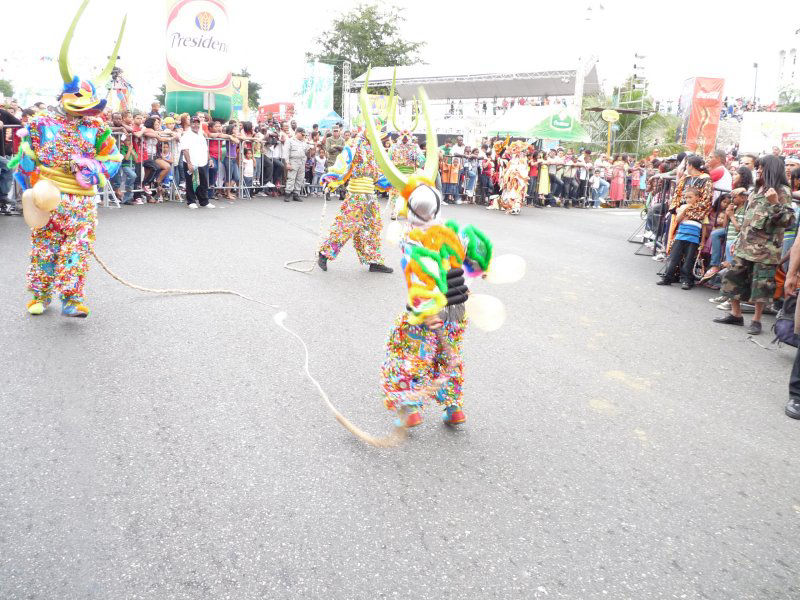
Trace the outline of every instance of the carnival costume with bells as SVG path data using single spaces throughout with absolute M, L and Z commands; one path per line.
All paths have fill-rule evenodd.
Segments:
M 371 271 L 392 273 L 392 269 L 384 265 L 381 253 L 381 238 L 382 222 L 379 203 L 375 194 L 376 189 L 380 191 L 388 191 L 390 184 L 382 174 L 375 160 L 372 145 L 361 130 L 353 141 L 342 150 L 330 171 L 323 176 L 322 180 L 329 190 L 334 190 L 346 183 L 347 192 L 332 226 L 328 237 L 319 249 L 318 263 L 322 270 L 327 270 L 327 261 L 335 259 L 346 243 L 352 238 L 358 257 L 362 264 L 369 264 Z
M 426 160 L 423 174 L 408 176 L 394 164 L 378 142 L 378 134 L 371 120 L 366 118 L 366 134 L 375 149 L 375 157 L 387 178 L 407 202 L 410 230 L 401 242 L 403 270 L 408 289 L 405 311 L 398 317 L 388 337 L 386 356 L 381 373 L 385 407 L 390 411 L 400 413 L 404 426 L 411 427 L 422 423 L 421 411 L 427 398 L 423 392 L 435 381 L 441 382 L 433 396 L 443 411 L 443 420 L 450 425 L 462 424 L 466 418 L 462 409 L 463 366 L 461 359 L 461 346 L 467 322 L 464 306 L 469 293 L 464 278 L 482 275 L 488 268 L 492 258 L 492 244 L 482 232 L 472 226 L 461 227 L 452 220 L 443 225 L 439 220 L 442 198 L 434 183 L 438 162 L 436 144 L 430 143 L 426 149 Z M 427 109 L 427 97 L 420 87 L 418 91 L 422 114 L 427 122 L 427 140 L 436 140 Z M 426 325 L 425 318 L 435 316 L 442 320 L 441 328 L 432 329 Z M 366 90 L 362 89 L 360 100 L 362 113 L 368 114 Z
M 59 65 L 64 85 L 56 112 L 36 115 L 19 134 L 21 138 L 19 153 L 9 166 L 19 166 L 15 176 L 24 190 L 22 201 L 25 220 L 32 229 L 31 261 L 27 276 L 28 287 L 34 296 L 27 304 L 29 314 L 39 315 L 48 307 L 55 289 L 60 292 L 63 316 L 86 317 L 90 311 L 85 304 L 84 289 L 89 257 L 95 237 L 97 187 L 102 188 L 118 169 L 122 159 L 109 129 L 98 116 L 105 108 L 106 100 L 97 98 L 97 92 L 110 78 L 125 27 L 124 19 L 116 44 L 106 67 L 93 81 L 83 80 L 73 74 L 68 61 L 69 47 L 77 24 L 89 1 L 83 1 L 61 45 Z

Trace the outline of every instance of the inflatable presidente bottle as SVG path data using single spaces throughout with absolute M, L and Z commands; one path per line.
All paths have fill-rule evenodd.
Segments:
M 170 112 L 194 114 L 198 111 L 210 112 L 216 118 L 224 120 L 230 118 L 232 107 L 231 97 L 230 38 L 230 26 L 224 0 L 166 0 L 167 8 L 166 49 L 166 64 L 167 68 L 165 109 Z

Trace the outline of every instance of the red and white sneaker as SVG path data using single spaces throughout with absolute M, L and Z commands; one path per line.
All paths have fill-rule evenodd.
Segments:
M 422 422 L 422 418 L 421 413 L 417 410 L 413 410 L 412 412 L 408 412 L 405 417 L 404 422 L 405 427 L 408 428 L 414 427 L 420 425 Z
M 460 407 L 456 406 L 448 406 L 443 414 L 443 420 L 445 424 L 453 426 L 454 425 L 458 425 L 463 423 L 466 421 L 466 417 L 464 413 Z

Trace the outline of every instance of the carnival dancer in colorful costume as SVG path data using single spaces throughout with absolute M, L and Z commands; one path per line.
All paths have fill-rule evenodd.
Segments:
M 413 103 L 417 110 L 412 123 L 409 129 L 401 128 L 398 124 L 396 115 L 397 107 L 397 98 L 395 94 L 396 68 L 395 70 L 389 96 L 387 111 L 387 118 L 399 135 L 396 142 L 390 147 L 389 156 L 392 162 L 403 175 L 409 176 L 417 172 L 421 156 L 421 151 L 415 137 L 412 133 L 417 127 L 419 120 L 419 112 L 417 102 Z M 405 217 L 407 213 L 405 203 L 400 190 L 392 186 L 389 192 L 389 202 L 391 219 L 396 220 L 398 216 Z
M 375 143 L 376 159 L 389 180 L 407 202 L 410 229 L 401 244 L 403 255 L 402 263 L 408 290 L 405 310 L 396 321 L 387 341 L 387 354 L 382 369 L 382 383 L 385 407 L 396 413 L 407 428 L 422 423 L 421 410 L 431 395 L 443 410 L 443 421 L 450 426 L 465 422 L 462 393 L 463 375 L 461 347 L 466 325 L 465 304 L 468 294 L 464 276 L 479 276 L 488 269 L 492 256 L 492 245 L 483 233 L 471 226 L 461 227 L 453 221 L 443 224 L 439 220 L 442 198 L 434 183 L 438 165 L 436 144 L 428 143 L 423 174 L 408 177 L 393 164 L 383 149 Z M 436 140 L 427 110 L 427 97 L 421 87 L 418 92 L 422 111 L 427 125 L 427 140 Z M 368 118 L 367 135 L 370 140 L 377 140 L 377 131 Z M 368 110 L 365 88 L 360 96 L 361 110 L 366 114 Z
M 375 194 L 375 190 L 388 191 L 390 185 L 376 164 L 372 145 L 361 130 L 352 141 L 345 146 L 331 169 L 322 179 L 329 190 L 334 190 L 347 183 L 347 192 L 327 238 L 320 248 L 318 255 L 318 264 L 323 271 L 327 271 L 328 260 L 334 260 L 347 242 L 352 237 L 357 254 L 362 264 L 368 264 L 371 272 L 392 273 L 393 269 L 385 265 L 381 253 L 381 238 L 382 222 L 379 203 Z M 379 139 L 375 144 L 380 147 Z
M 414 174 L 416 172 L 420 153 L 421 151 L 414 137 L 409 130 L 401 131 L 397 141 L 391 147 L 389 153 L 391 161 L 395 164 L 400 172 L 407 176 Z M 407 212 L 404 199 L 400 191 L 393 186 L 389 191 L 389 202 L 391 214 L 391 220 L 396 220 L 398 216 L 406 216 Z
M 502 172 L 501 179 L 502 194 L 498 200 L 500 208 L 509 214 L 516 215 L 520 214 L 521 208 L 527 189 L 530 169 L 527 158 L 528 143 L 517 141 L 509 145 L 509 159 Z
M 25 191 L 22 198 L 24 218 L 32 228 L 31 261 L 27 276 L 28 287 L 33 295 L 26 307 L 31 315 L 42 314 L 51 301 L 54 290 L 59 290 L 62 304 L 62 315 L 70 317 L 86 317 L 90 313 L 83 296 L 89 256 L 95 237 L 97 186 L 103 187 L 119 168 L 122 157 L 117 150 L 110 130 L 98 116 L 105 107 L 107 101 L 98 99 L 97 92 L 109 79 L 116 60 L 125 26 L 124 19 L 115 47 L 105 68 L 92 82 L 73 75 L 69 65 L 68 52 L 75 28 L 89 1 L 84 0 L 72 22 L 61 47 L 59 65 L 64 85 L 56 112 L 35 115 L 21 133 L 20 151 L 11 164 L 19 166 L 15 176 Z

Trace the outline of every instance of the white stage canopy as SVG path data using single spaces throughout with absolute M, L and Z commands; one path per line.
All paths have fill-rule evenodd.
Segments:
M 462 72 L 457 68 L 443 68 L 430 65 L 397 66 L 396 91 L 402 99 L 410 99 L 416 92 L 416 88 L 422 84 L 431 100 L 455 99 L 536 97 L 553 96 L 571 96 L 575 94 L 576 69 L 571 69 L 500 73 L 476 73 Z M 390 87 L 395 67 L 373 67 L 371 71 L 369 85 Z M 589 95 L 599 92 L 600 88 L 595 64 L 591 64 L 584 74 L 584 94 Z M 364 84 L 365 73 L 352 81 L 351 90 L 358 91 Z

